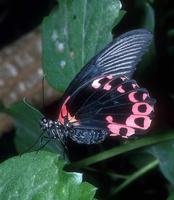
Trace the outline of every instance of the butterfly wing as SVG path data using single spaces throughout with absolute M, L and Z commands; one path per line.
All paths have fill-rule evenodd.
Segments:
M 104 140 L 106 135 L 124 137 L 122 138 L 127 138 L 135 134 L 143 133 L 150 128 L 151 120 L 153 114 L 155 101 L 149 95 L 146 89 L 140 88 L 134 80 L 131 80 L 132 75 L 135 70 L 136 65 L 146 50 L 151 40 L 152 34 L 145 30 L 133 30 L 135 31 L 130 31 L 113 40 L 107 47 L 98 54 L 79 72 L 66 91 L 63 98 L 63 102 L 59 114 L 58 119 L 64 126 L 68 120 L 73 126 L 75 131 L 71 137 L 74 140 L 79 143 L 86 143 L 90 144 L 100 142 Z
M 127 138 L 135 134 L 141 134 L 148 130 L 150 126 L 152 120 L 154 109 L 155 100 L 150 97 L 147 90 L 139 87 L 135 80 L 131 80 L 124 76 L 116 78 L 110 75 L 94 79 L 87 87 L 82 89 L 79 93 L 71 98 L 69 96 L 62 107 L 59 117 L 59 121 L 64 122 L 65 117 L 71 122 L 76 130 L 80 129 L 88 132 L 90 132 L 86 130 L 104 130 L 111 136 L 117 136 Z
M 149 31 L 142 29 L 136 29 L 138 30 L 133 30 L 123 34 L 114 40 L 109 44 L 93 58 L 88 62 L 76 76 L 71 83 L 67 89 L 64 95 L 64 101 L 68 95 L 72 95 L 81 87 L 85 87 L 88 85 L 89 81 L 98 77 L 111 74 L 115 77 L 119 77 L 123 75 L 130 79 L 131 78 L 137 64 L 140 60 L 143 54 L 144 54 L 152 39 L 152 35 Z

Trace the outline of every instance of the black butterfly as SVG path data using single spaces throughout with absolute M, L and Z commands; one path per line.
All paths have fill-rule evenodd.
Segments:
M 150 126 L 154 109 L 155 100 L 150 97 L 147 90 L 139 87 L 135 80 L 131 79 L 135 70 L 136 65 L 147 49 L 152 39 L 152 34 L 146 30 L 138 29 L 126 33 L 115 39 L 85 65 L 82 69 L 76 76 L 64 93 L 61 108 L 58 114 L 57 121 L 53 121 L 45 118 L 42 119 L 40 123 L 42 131 L 47 133 L 49 138 L 55 139 L 58 138 L 64 143 L 68 137 L 69 138 L 78 143 L 85 144 L 93 144 L 100 143 L 110 136 L 115 136 L 123 138 L 128 138 L 135 134 L 142 134 L 148 130 Z

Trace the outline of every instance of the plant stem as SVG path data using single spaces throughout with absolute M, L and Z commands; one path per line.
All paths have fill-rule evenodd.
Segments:
M 120 179 L 124 179 L 124 180 L 128 178 L 128 176 L 126 175 L 118 174 L 114 172 L 109 172 L 111 171 L 107 172 L 109 171 L 104 172 L 99 170 L 93 169 L 95 168 L 85 167 L 85 169 L 91 172 L 98 173 L 99 174 L 106 175 L 115 180 Z
M 126 144 L 121 145 L 97 154 L 73 163 L 66 165 L 65 169 L 68 170 L 73 170 L 85 167 L 96 163 L 113 157 L 124 153 L 129 151 L 144 147 L 155 144 L 163 142 L 174 139 L 174 131 L 172 130 L 167 133 L 163 134 L 155 134 L 145 137 L 141 139 L 132 141 Z
M 158 166 L 159 162 L 158 160 L 155 160 L 151 162 L 144 167 L 134 173 L 128 178 L 120 185 L 114 190 L 112 192 L 108 199 L 109 200 L 109 199 L 113 199 L 113 195 L 114 196 L 125 188 L 134 181 L 145 174 L 146 173 L 153 169 L 154 168 Z

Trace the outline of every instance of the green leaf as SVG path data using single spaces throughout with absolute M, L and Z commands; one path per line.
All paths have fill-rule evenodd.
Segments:
M 152 7 L 149 3 L 145 2 L 144 3 L 144 12 L 145 12 L 142 22 L 142 26 L 152 32 L 154 32 L 155 24 L 155 15 L 154 11 Z
M 159 160 L 159 164 L 161 171 L 166 178 L 167 178 L 170 183 L 174 184 L 174 140 L 170 140 L 172 141 L 165 142 L 155 145 L 154 145 L 148 149 L 148 153 L 149 152 L 153 155 Z
M 174 191 L 172 191 L 168 197 L 167 200 L 174 200 Z
M 115 26 L 117 22 L 116 19 L 119 18 L 119 13 L 121 6 L 120 0 L 61 0 L 58 7 L 54 9 L 50 16 L 46 17 L 43 22 L 43 67 L 45 76 L 48 81 L 52 86 L 60 91 L 64 91 L 70 82 L 81 68 L 100 50 L 109 42 L 111 41 L 112 37 L 111 31 L 114 25 Z M 123 13 L 120 14 L 123 16 Z
M 162 142 L 174 140 L 174 133 L 172 129 L 170 132 L 162 133 L 157 133 L 151 134 L 142 138 L 137 140 L 133 140 L 128 142 L 105 151 L 92 156 L 88 157 L 76 162 L 74 162 L 66 166 L 66 169 L 70 169 L 69 170 L 82 168 L 96 163 L 122 154 L 128 152 L 132 150 L 136 150 L 139 148 L 141 148 L 146 147 L 150 145 L 154 145 Z
M 86 182 L 82 182 L 82 174 L 78 173 L 71 172 L 66 172 L 62 170 L 65 163 L 58 155 L 47 152 L 41 151 L 38 153 L 29 153 L 19 156 L 12 158 L 4 162 L 0 166 L 0 199 L 9 200 L 11 199 L 16 200 L 29 200 L 27 199 L 36 200 L 54 200 L 58 199 L 65 200 L 92 200 L 95 194 L 96 188 L 90 184 Z
M 153 155 L 146 152 L 141 149 L 139 150 L 138 150 L 129 155 L 129 161 L 137 168 L 141 168 L 147 165 L 155 160 L 156 160 Z
M 18 102 L 14 104 L 8 109 L 6 109 L 6 113 L 10 114 L 15 120 L 16 127 L 16 131 L 15 144 L 18 151 L 18 152 L 22 153 L 24 152 L 34 144 L 35 144 L 33 148 L 28 150 L 36 150 L 40 148 L 47 141 L 43 141 L 43 144 L 40 144 L 40 140 L 39 136 L 42 134 L 39 123 L 40 120 L 43 116 L 40 112 L 33 107 L 27 103 L 23 101 L 24 102 Z M 56 141 L 51 141 L 43 148 L 46 150 L 52 151 L 57 153 L 58 152 L 63 156 L 65 156 L 65 153 L 60 144 L 58 140 Z

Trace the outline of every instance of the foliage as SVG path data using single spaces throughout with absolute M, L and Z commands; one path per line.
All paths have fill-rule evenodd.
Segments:
M 65 90 L 70 82 L 81 68 L 100 50 L 112 39 L 111 31 L 113 27 L 117 24 L 119 16 L 120 4 L 119 0 L 99 0 L 92 0 L 94 1 L 88 0 L 68 1 L 62 0 L 64 1 L 59 1 L 59 8 L 55 9 L 48 17 L 44 19 L 43 24 L 43 64 L 44 74 L 46 74 L 46 78 L 51 85 L 55 88 L 61 91 Z M 56 77 L 60 74 L 59 78 Z
M 26 200 L 28 199 L 43 200 L 53 200 L 57 199 L 66 200 L 71 198 L 71 200 L 82 200 L 80 199 L 88 200 L 92 200 L 94 196 L 96 188 L 86 182 L 82 182 L 82 174 L 78 173 L 71 172 L 64 172 L 62 169 L 65 163 L 60 157 L 55 154 L 42 151 L 38 153 L 28 153 L 21 156 L 14 157 L 4 162 L 0 166 L 0 177 L 1 175 L 0 184 L 0 188 L 1 192 L 0 195 L 0 199 Z
M 148 199 L 151 197 L 148 191 L 153 191 L 157 195 L 152 199 L 165 199 L 172 200 L 174 194 L 173 190 L 174 180 L 174 130 L 173 123 L 174 104 L 173 99 L 174 93 L 172 84 L 173 72 L 170 63 L 174 53 L 173 42 L 174 32 L 170 22 L 174 19 L 174 11 L 172 7 L 168 7 L 163 1 L 151 1 L 145 0 L 141 1 L 135 0 L 131 2 L 125 1 L 126 11 L 121 10 L 121 5 L 119 0 L 103 0 L 99 1 L 95 0 L 60 0 L 58 5 L 49 16 L 44 19 L 43 26 L 43 67 L 45 76 L 50 85 L 59 91 L 63 92 L 67 86 L 84 64 L 112 39 L 112 33 L 115 37 L 120 32 L 124 32 L 133 27 L 142 27 L 154 32 L 154 41 L 149 52 L 138 67 L 137 78 L 143 86 L 147 86 L 152 93 L 157 98 L 156 119 L 149 135 L 129 141 L 118 142 L 114 141 L 107 141 L 101 145 L 94 147 L 73 145 L 69 152 L 71 163 L 66 164 L 65 169 L 73 171 L 68 179 L 69 174 L 62 170 L 64 162 L 54 154 L 58 152 L 61 157 L 68 160 L 65 151 L 60 143 L 49 143 L 44 149 L 55 153 L 38 152 L 38 154 L 33 153 L 25 154 L 21 157 L 15 157 L 6 161 L 0 165 L 1 182 L 2 199 L 9 199 L 21 192 L 24 200 L 29 195 L 35 195 L 33 187 L 38 188 L 38 195 L 36 199 L 48 197 L 44 195 L 50 195 L 47 199 L 62 194 L 69 195 L 70 188 L 77 192 L 70 195 L 84 195 L 81 199 L 92 199 L 96 189 L 87 183 L 81 183 L 81 175 L 73 172 L 81 169 L 85 175 L 85 179 L 99 188 L 96 196 L 100 199 L 123 199 L 128 195 L 134 199 Z M 21 153 L 28 149 L 37 139 L 41 133 L 38 123 L 42 116 L 40 112 L 33 108 L 27 102 L 20 102 L 13 105 L 4 111 L 15 118 L 16 126 L 16 137 L 15 139 L 16 149 Z M 21 181 L 26 181 L 26 186 L 22 187 L 19 176 L 20 169 L 22 173 Z M 162 184 L 161 188 L 152 185 L 153 181 L 159 182 Z M 57 174 L 58 178 L 58 187 L 55 187 L 55 178 Z M 147 188 L 141 187 L 141 182 L 142 178 Z M 167 105 L 163 104 L 163 98 L 166 98 Z M 34 147 L 37 149 L 41 146 L 37 143 Z M 127 187 L 127 193 L 120 193 Z M 136 194 L 132 194 L 132 188 L 135 188 Z M 74 158 L 79 161 L 73 163 Z M 164 77 L 169 77 L 165 81 Z M 130 185 L 134 181 L 134 186 Z M 36 178 L 36 182 L 32 181 Z M 138 192 L 140 187 L 140 195 Z M 13 185 L 17 187 L 12 188 Z

